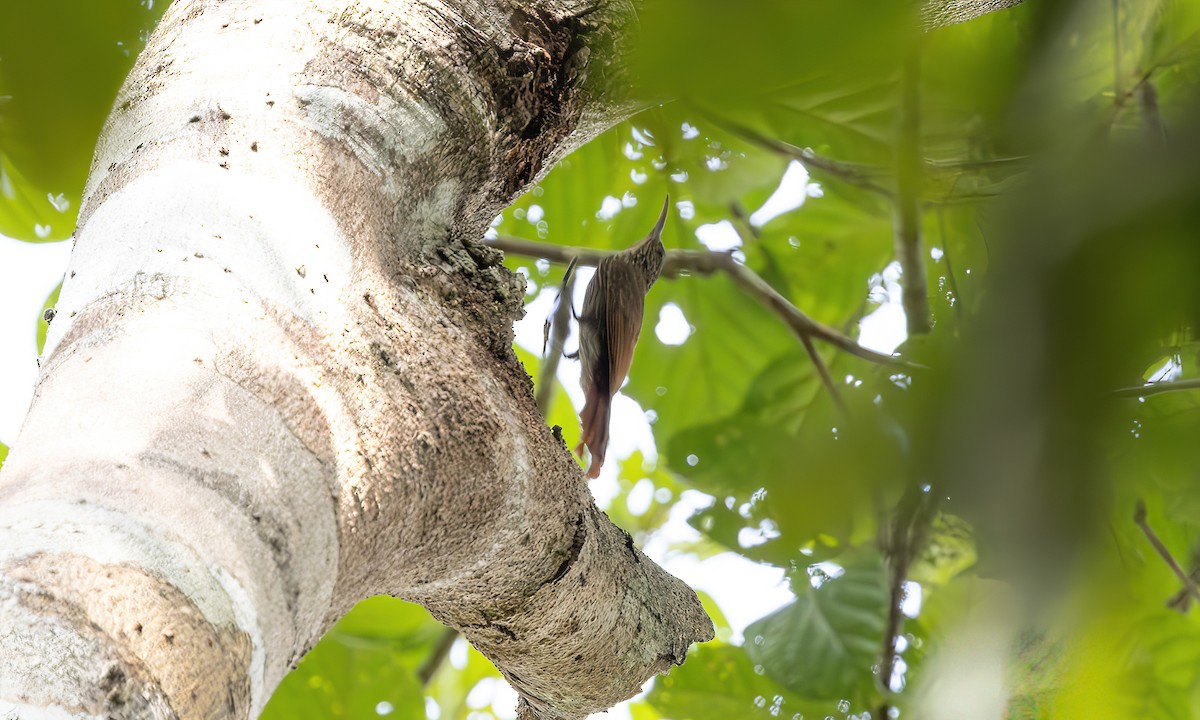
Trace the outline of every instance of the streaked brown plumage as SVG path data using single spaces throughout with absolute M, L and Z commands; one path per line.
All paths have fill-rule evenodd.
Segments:
M 611 400 L 628 374 L 642 324 L 645 295 L 662 270 L 665 254 L 661 236 L 669 207 L 669 196 L 665 201 L 657 222 L 646 238 L 628 249 L 601 259 L 586 291 L 582 311 L 579 317 L 579 356 L 582 366 L 581 383 L 585 393 L 585 403 L 581 413 L 582 436 L 575 453 L 581 455 L 585 445 L 591 454 L 587 477 L 597 478 L 604 461 L 609 435 Z

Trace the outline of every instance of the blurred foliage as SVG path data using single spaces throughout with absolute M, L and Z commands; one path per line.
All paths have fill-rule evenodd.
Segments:
M 701 592 L 719 635 L 627 707 L 635 720 L 775 717 L 876 718 L 890 709 L 910 717 L 1181 718 L 1200 716 L 1200 612 L 1180 598 L 1181 581 L 1147 539 L 1150 531 L 1185 569 L 1200 568 L 1200 418 L 1198 317 L 1200 305 L 1200 0 L 1028 3 L 965 24 L 919 33 L 914 1 L 860 7 L 850 3 L 651 0 L 639 7 L 631 93 L 660 102 L 571 154 L 497 220 L 490 234 L 616 251 L 643 237 L 668 193 L 667 248 L 727 250 L 802 311 L 845 334 L 881 342 L 877 319 L 898 328 L 904 272 L 894 264 L 894 197 L 904 59 L 919 54 L 918 97 L 921 223 L 933 332 L 902 340 L 900 356 L 920 367 L 881 366 L 818 344 L 841 399 L 835 402 L 801 344 L 782 321 L 722 274 L 661 280 L 648 295 L 644 330 L 625 392 L 646 412 L 655 446 L 610 461 L 612 478 L 595 485 L 609 515 L 639 541 L 703 559 L 722 551 L 785 571 L 794 600 L 748 625 Z M 146 0 L 105 5 L 21 2 L 0 27 L 0 232 L 27 239 L 67 236 L 95 134 L 143 31 L 163 8 Z M 494 667 L 460 642 L 423 687 L 419 675 L 446 636 L 423 610 L 390 598 L 372 598 L 340 622 L 285 681 L 266 710 L 270 717 L 512 717 Z M 543 378 L 537 347 L 516 349 L 534 381 L 556 383 L 547 419 L 573 448 L 580 430 L 570 398 L 556 378 Z M 530 258 L 508 258 L 529 280 L 529 301 L 556 290 L 564 268 Z M 685 318 L 682 338 L 659 340 L 655 325 L 676 312 Z M 884 637 L 896 634 L 898 659 L 892 678 L 882 679 Z M 1172 381 L 1184 384 L 1143 398 L 1113 390 Z M 690 540 L 676 527 L 684 499 L 707 498 L 688 520 Z M 936 505 L 926 517 L 896 512 L 915 497 Z M 783 208 L 775 204 L 785 173 L 794 180 Z M 892 595 L 905 598 L 903 616 L 888 614 Z M 1139 500 L 1148 508 L 1144 529 L 1132 520 Z

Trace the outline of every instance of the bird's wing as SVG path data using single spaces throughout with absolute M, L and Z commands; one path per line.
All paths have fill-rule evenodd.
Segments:
M 624 381 L 631 367 L 635 346 L 641 329 L 644 309 L 645 281 L 638 269 L 625 262 L 614 262 L 606 279 L 609 285 L 604 296 L 606 302 L 605 327 L 608 365 L 609 392 L 614 394 Z
M 579 319 L 580 326 L 578 355 L 582 366 L 582 377 L 585 391 L 598 390 L 601 394 L 608 395 L 608 369 L 609 365 L 606 338 L 604 297 L 606 293 L 608 271 L 606 262 L 602 260 L 588 285 Z

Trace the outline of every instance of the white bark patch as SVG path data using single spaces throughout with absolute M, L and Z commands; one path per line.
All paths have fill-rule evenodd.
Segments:
M 384 179 L 387 193 L 398 192 L 395 174 L 397 168 L 434 149 L 438 137 L 445 129 L 445 122 L 426 104 L 409 100 L 402 103 L 385 94 L 380 94 L 374 105 L 360 96 L 337 87 L 326 85 L 299 85 L 293 91 L 306 113 L 306 119 L 311 128 L 324 137 L 345 144 L 368 170 Z
M 83 715 L 56 706 L 38 706 L 5 701 L 0 704 L 0 708 L 6 714 L 2 716 L 7 720 L 11 718 L 15 720 L 106 720 L 101 715 Z M 3 695 L 3 688 L 0 688 L 0 695 Z
M 328 328 L 340 322 L 339 296 L 349 281 L 352 264 L 349 242 L 317 198 L 301 184 L 280 178 L 251 176 L 196 162 L 177 163 L 142 175 L 113 195 L 92 215 L 77 241 L 57 307 L 58 313 L 47 334 L 45 354 L 48 358 L 70 328 L 75 315 L 96 299 L 113 292 L 160 299 L 175 293 L 192 293 L 207 285 L 215 289 L 228 285 L 229 275 L 266 305 L 283 309 L 308 322 Z M 137 287 L 149 279 L 153 287 Z
M 221 567 L 213 566 L 209 571 L 225 591 L 232 604 L 232 609 L 237 621 L 238 627 L 247 633 L 251 642 L 251 656 L 248 670 L 250 683 L 251 717 L 257 717 L 268 699 L 264 697 L 265 677 L 265 651 L 262 633 L 254 600 L 230 573 Z
M 0 524 L 6 538 L 17 538 L 0 547 L 0 568 L 8 562 L 40 552 L 87 557 L 103 565 L 123 565 L 153 568 L 156 574 L 186 595 L 209 622 L 220 627 L 235 626 L 236 613 L 230 604 L 230 598 L 196 555 L 176 540 L 162 536 L 161 530 L 145 526 L 126 513 L 91 505 L 71 505 L 68 512 L 60 500 L 45 501 L 6 504 L 0 514 Z M 254 626 L 242 626 L 243 631 L 253 632 Z

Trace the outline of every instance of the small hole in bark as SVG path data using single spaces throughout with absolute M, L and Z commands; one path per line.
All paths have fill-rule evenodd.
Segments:
M 200 122 L 201 118 L 199 115 L 194 115 L 189 119 L 188 123 L 195 123 Z
M 257 141 L 253 141 L 250 147 L 250 148 L 252 152 L 257 152 L 258 150 L 258 145 Z

